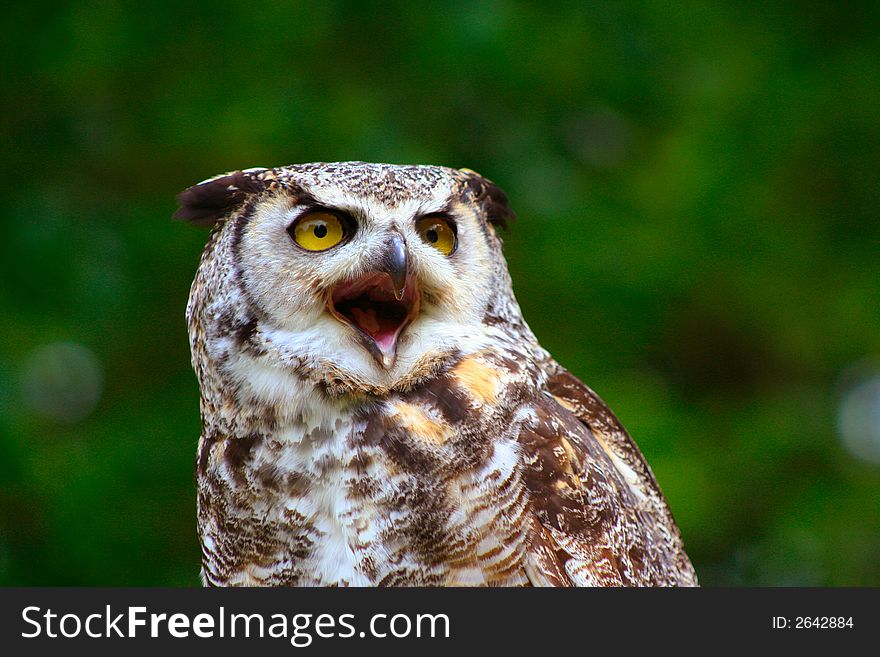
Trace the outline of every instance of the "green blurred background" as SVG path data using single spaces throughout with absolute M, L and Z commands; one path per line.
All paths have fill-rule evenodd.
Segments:
M 198 568 L 193 465 L 199 426 L 197 385 L 189 360 L 183 308 L 207 232 L 170 221 L 176 192 L 213 174 L 249 166 L 352 159 L 471 167 L 505 188 L 520 218 L 505 238 L 510 268 L 525 315 L 546 348 L 604 397 L 636 437 L 664 488 L 704 585 L 880 585 L 880 77 L 877 3 L 757 2 L 522 3 L 518 2 L 176 2 L 103 2 L 21 3 L 6 9 L 2 57 L 2 231 L 0 267 L 0 584 L 196 585 Z

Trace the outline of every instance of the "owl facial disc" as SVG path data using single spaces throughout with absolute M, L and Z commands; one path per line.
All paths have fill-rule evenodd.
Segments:
M 362 343 L 381 366 L 388 368 L 393 364 L 396 353 L 397 341 L 402 332 L 418 313 L 419 293 L 415 281 L 409 277 L 401 278 L 390 272 L 372 272 L 352 281 L 342 283 L 335 286 L 328 302 L 328 309 L 332 316 L 356 329 Z

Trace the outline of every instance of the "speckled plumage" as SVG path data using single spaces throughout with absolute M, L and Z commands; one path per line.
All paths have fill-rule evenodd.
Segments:
M 201 391 L 202 432 L 196 467 L 203 581 L 210 585 L 695 585 L 697 580 L 661 491 L 634 442 L 596 394 L 557 364 L 539 344 L 525 322 L 515 299 L 495 228 L 513 217 L 503 193 L 489 181 L 468 170 L 361 163 L 315 164 L 241 171 L 211 179 L 181 193 L 179 218 L 214 227 L 194 282 L 187 311 L 193 360 Z M 405 242 L 417 313 L 400 335 L 394 353 L 382 360 L 357 330 L 326 311 L 333 286 L 381 270 L 389 232 Z M 286 229 L 307 207 L 338 208 L 356 220 L 357 230 L 345 244 L 314 254 L 295 248 Z M 413 227 L 417 217 L 440 211 L 457 225 L 458 248 L 447 257 L 422 242 Z

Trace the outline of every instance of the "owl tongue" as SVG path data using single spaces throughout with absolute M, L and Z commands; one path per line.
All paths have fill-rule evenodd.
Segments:
M 372 346 L 368 345 L 376 357 L 384 363 L 392 362 L 398 336 L 415 315 L 418 304 L 414 284 L 407 285 L 401 299 L 396 299 L 389 275 L 381 273 L 372 273 L 351 282 L 341 284 L 334 288 L 329 308 L 332 315 L 356 328 L 363 334 L 371 339 Z
M 364 310 L 358 307 L 352 307 L 351 312 L 357 325 L 369 334 L 374 337 L 380 332 L 380 325 L 377 319 L 375 309 L 371 308 Z
M 350 311 L 357 326 L 372 337 L 382 352 L 387 353 L 392 351 L 397 334 L 397 329 L 402 325 L 398 319 L 377 313 L 376 307 L 368 307 L 364 309 L 354 306 Z

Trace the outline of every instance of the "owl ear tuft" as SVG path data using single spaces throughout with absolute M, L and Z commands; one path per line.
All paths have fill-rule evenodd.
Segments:
M 198 227 L 211 227 L 220 219 L 242 204 L 250 194 L 258 193 L 267 189 L 269 182 L 258 175 L 267 169 L 253 169 L 245 171 L 237 171 L 212 178 L 186 189 L 177 196 L 179 206 L 172 217 L 177 220 L 187 221 Z
M 481 208 L 488 222 L 494 226 L 499 226 L 507 230 L 516 217 L 515 212 L 510 208 L 507 196 L 496 184 L 469 169 L 459 170 L 466 175 L 465 185 L 471 193 L 474 203 Z

